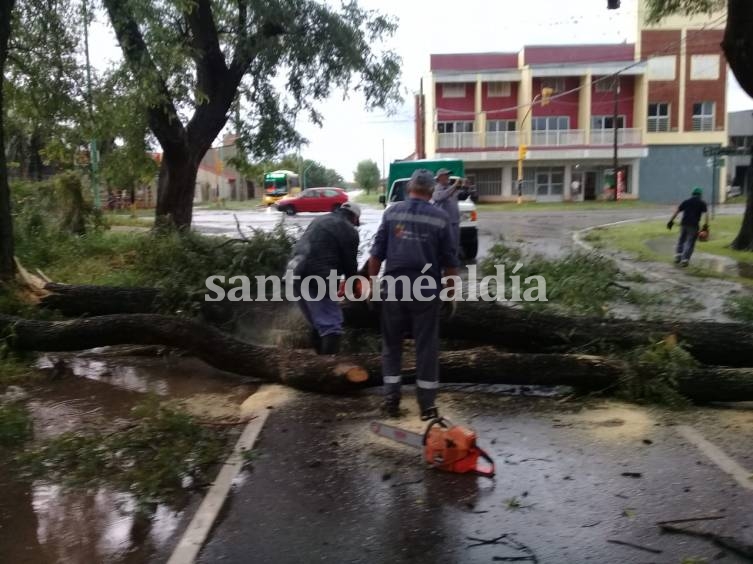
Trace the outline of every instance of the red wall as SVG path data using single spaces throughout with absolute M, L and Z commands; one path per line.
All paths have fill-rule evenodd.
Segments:
M 692 131 L 693 103 L 708 101 L 716 102 L 715 119 L 717 129 L 723 129 L 726 111 L 726 78 L 727 74 L 724 56 L 720 46 L 724 32 L 720 30 L 692 30 L 687 32 L 686 50 L 687 55 L 686 82 L 685 131 Z M 719 80 L 691 80 L 691 56 L 701 54 L 721 54 Z
M 487 112 L 487 120 L 510 119 L 517 119 L 517 111 L 519 83 L 513 82 L 510 86 L 510 97 L 488 97 L 488 83 L 482 83 L 482 107 L 483 111 Z M 505 111 L 494 111 L 496 110 L 507 110 Z
M 531 65 L 561 63 L 575 63 L 621 61 L 632 61 L 634 57 L 634 44 L 608 44 L 606 45 L 566 45 L 528 46 L 524 47 L 524 64 Z
M 653 55 L 660 56 L 667 56 L 672 55 L 676 56 L 676 81 L 649 81 L 648 104 L 668 102 L 670 106 L 670 131 L 677 129 L 679 120 L 679 78 L 680 74 L 679 63 L 679 54 L 681 46 L 681 32 L 677 30 L 643 30 L 642 35 L 641 47 L 642 51 L 641 55 L 644 60 Z
M 438 82 L 435 86 L 435 96 L 438 121 L 472 121 L 476 118 L 474 114 L 475 108 L 475 83 L 465 83 L 466 94 L 464 98 L 442 98 L 442 84 Z
M 538 104 L 533 108 L 532 117 L 555 116 L 570 116 L 570 129 L 579 129 L 578 118 L 579 92 L 576 91 L 560 98 L 554 99 L 547 106 L 542 106 Z M 576 77 L 568 77 L 564 79 L 565 81 L 565 91 L 577 88 L 580 84 L 580 78 Z M 534 95 L 540 93 L 542 89 L 542 80 L 539 78 L 534 78 L 532 82 Z
M 432 71 L 472 71 L 514 69 L 518 69 L 518 53 L 469 53 L 467 54 L 434 54 L 430 55 L 430 67 Z
M 626 116 L 626 120 L 625 127 L 630 128 L 634 127 L 634 97 L 635 81 L 633 76 L 620 76 L 620 92 L 618 98 L 618 114 Z M 614 96 L 613 92 L 596 92 L 596 86 L 592 86 L 592 97 L 591 116 L 600 116 L 604 115 L 611 116 L 614 114 Z M 609 78 L 605 80 L 610 83 L 612 79 Z M 593 77 L 594 81 L 601 77 Z

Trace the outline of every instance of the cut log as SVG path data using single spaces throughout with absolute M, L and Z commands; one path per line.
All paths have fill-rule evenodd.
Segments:
M 496 302 L 459 302 L 454 318 L 442 320 L 442 337 L 469 342 L 475 345 L 492 345 L 512 352 L 567 353 L 589 351 L 627 350 L 657 341 L 671 334 L 698 360 L 704 364 L 735 367 L 753 367 L 753 332 L 749 326 L 737 323 L 654 321 L 585 317 L 570 317 L 539 311 L 527 311 L 506 306 Z M 118 313 L 151 313 L 167 301 L 154 288 L 120 288 L 47 284 L 44 288 L 51 293 L 40 302 L 42 306 L 58 309 L 67 315 L 102 315 Z M 281 306 L 279 302 L 218 303 L 202 302 L 202 310 L 206 318 L 225 322 L 232 311 L 262 308 L 271 315 Z M 379 330 L 379 302 L 369 309 L 364 302 L 345 303 L 343 308 L 347 326 Z
M 65 321 L 40 321 L 0 315 L 0 329 L 8 338 L 8 343 L 16 349 L 32 351 L 74 351 L 113 345 L 162 345 L 181 349 L 222 370 L 315 392 L 342 394 L 381 384 L 381 359 L 379 355 L 368 354 L 337 357 L 316 355 L 311 352 L 255 345 L 235 338 L 214 328 L 190 319 L 152 314 L 124 314 Z M 485 347 L 458 351 L 441 352 L 439 361 L 442 382 L 535 385 L 566 385 L 585 390 L 601 390 L 617 386 L 627 368 L 620 362 L 588 355 L 542 354 L 516 354 Z M 698 401 L 736 401 L 753 400 L 753 370 L 720 369 L 709 367 L 691 371 L 679 379 L 679 392 Z M 406 358 L 404 364 L 405 383 L 410 383 L 413 368 L 411 358 Z

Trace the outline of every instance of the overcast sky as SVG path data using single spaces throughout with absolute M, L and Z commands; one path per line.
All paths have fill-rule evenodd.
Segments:
M 637 0 L 623 0 L 620 10 L 607 10 L 605 0 L 361 0 L 360 5 L 395 16 L 399 22 L 399 30 L 386 44 L 402 56 L 402 84 L 405 91 L 405 104 L 391 117 L 381 111 L 365 112 L 362 99 L 358 97 L 343 100 L 343 92 L 338 92 L 320 106 L 325 121 L 322 128 L 304 122 L 299 129 L 311 142 L 302 150 L 305 157 L 315 159 L 337 170 L 347 180 L 352 179 L 357 162 L 370 157 L 382 167 L 382 144 L 384 140 L 386 162 L 409 155 L 414 149 L 413 116 L 413 93 L 418 92 L 420 78 L 428 72 L 430 53 L 517 51 L 525 44 L 614 43 L 635 41 L 637 30 Z M 96 65 L 104 65 L 120 55 L 113 36 L 105 26 L 96 26 L 92 31 L 92 53 Z M 730 74 L 728 94 L 728 111 L 753 109 L 753 102 L 740 88 Z

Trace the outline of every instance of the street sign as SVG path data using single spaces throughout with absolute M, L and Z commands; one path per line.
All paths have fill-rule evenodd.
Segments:
M 722 155 L 739 156 L 751 155 L 752 147 L 728 147 L 708 146 L 703 148 L 703 155 L 706 157 L 710 157 Z

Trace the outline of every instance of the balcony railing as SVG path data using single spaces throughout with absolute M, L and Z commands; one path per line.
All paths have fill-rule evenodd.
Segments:
M 486 132 L 486 148 L 507 148 L 516 147 L 519 145 L 520 135 L 518 131 L 500 131 L 496 132 Z
M 533 131 L 523 136 L 520 131 L 483 132 L 447 133 L 437 133 L 437 149 L 453 149 L 457 150 L 470 149 L 516 149 L 522 141 L 530 140 L 527 144 L 531 147 L 602 146 L 611 146 L 614 141 L 614 130 L 610 129 L 591 130 L 590 137 L 586 135 L 586 130 L 559 130 Z M 622 129 L 618 130 L 618 145 L 642 145 L 642 129 Z
M 470 132 L 466 133 L 438 133 L 438 149 L 456 149 L 477 148 L 481 147 L 479 136 L 477 132 Z
M 586 145 L 586 136 L 584 130 L 549 130 L 545 131 L 531 131 L 531 138 L 530 146 L 561 146 Z
M 642 131 L 639 129 L 622 128 L 618 130 L 618 145 L 640 145 L 642 141 Z M 612 145 L 614 142 L 614 129 L 596 129 L 591 131 L 591 136 L 590 145 Z

